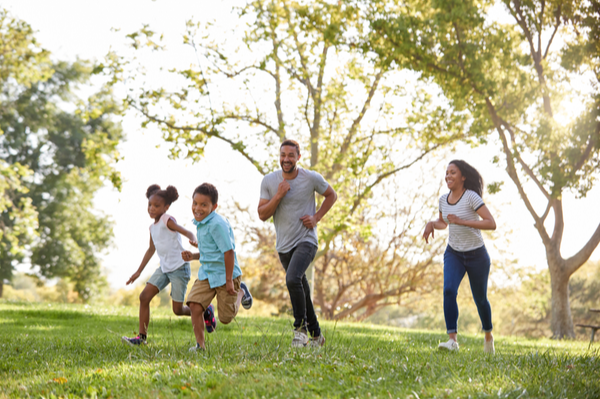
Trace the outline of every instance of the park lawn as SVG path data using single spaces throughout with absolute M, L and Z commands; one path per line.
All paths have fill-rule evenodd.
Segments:
M 0 302 L 0 397 L 103 397 L 126 398 L 131 397 L 280 398 L 468 398 L 600 398 L 600 344 L 596 343 L 589 351 L 587 342 L 562 342 L 496 336 L 496 356 L 483 354 L 482 336 L 462 335 L 460 353 L 443 353 L 436 350 L 438 342 L 445 339 L 443 332 L 420 331 L 347 323 L 321 323 L 328 342 L 322 349 L 291 348 L 291 318 L 244 317 L 244 312 L 230 325 L 218 325 L 216 332 L 207 336 L 207 352 L 190 354 L 187 349 L 194 344 L 190 319 L 176 317 L 164 309 L 153 310 L 148 346 L 131 347 L 120 342 L 121 335 L 132 335 L 137 328 L 137 308 Z

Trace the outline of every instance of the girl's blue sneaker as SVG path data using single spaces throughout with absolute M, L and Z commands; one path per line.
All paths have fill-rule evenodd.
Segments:
M 215 317 L 213 304 L 210 304 L 204 313 L 203 317 L 204 317 L 205 326 L 206 330 L 208 333 L 212 333 L 216 328 L 217 323 Z
M 123 336 L 122 338 L 122 342 L 126 343 L 133 346 L 146 345 L 146 340 L 142 338 L 139 336 L 133 337 L 135 338 L 130 338 Z

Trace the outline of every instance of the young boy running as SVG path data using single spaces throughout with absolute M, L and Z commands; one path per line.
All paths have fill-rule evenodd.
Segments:
M 233 232 L 228 220 L 215 212 L 218 205 L 218 192 L 214 185 L 205 182 L 194 190 L 192 209 L 197 230 L 197 238 L 199 253 L 182 252 L 182 257 L 184 261 L 199 260 L 201 264 L 197 278 L 187 298 L 187 304 L 190 308 L 194 332 L 197 344 L 189 351 L 205 350 L 205 343 L 204 330 L 210 333 L 216 328 L 216 321 L 214 315 L 214 308 L 211 302 L 217 296 L 218 317 L 222 324 L 229 324 L 238 313 L 240 302 L 245 309 L 250 309 L 252 305 L 252 297 L 245 283 L 241 281 L 242 272 L 239 266 L 235 252 L 235 241 Z

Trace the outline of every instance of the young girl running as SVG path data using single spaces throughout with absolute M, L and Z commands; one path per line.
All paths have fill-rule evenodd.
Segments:
M 445 179 L 450 192 L 440 197 L 439 204 L 439 219 L 427 223 L 423 236 L 427 243 L 430 234 L 434 238 L 434 229 L 443 230 L 450 224 L 448 246 L 444 255 L 444 313 L 449 341 L 439 344 L 440 349 L 452 351 L 459 349 L 457 338 L 457 324 L 459 312 L 456 299 L 459 286 L 465 274 L 469 277 L 473 298 L 477 307 L 485 336 L 484 341 L 484 353 L 495 353 L 492 332 L 491 308 L 487 296 L 487 286 L 490 268 L 490 260 L 480 230 L 495 230 L 496 226 L 494 219 L 482 200 L 483 186 L 483 179 L 476 169 L 463 160 L 452 160 L 447 168 Z
M 180 234 L 186 236 L 192 245 L 197 246 L 195 235 L 178 224 L 174 218 L 166 213 L 172 203 L 179 198 L 176 187 L 168 186 L 166 190 L 161 190 L 159 185 L 152 185 L 147 189 L 146 196 L 148 200 L 148 212 L 154 223 L 150 225 L 150 237 L 149 246 L 138 269 L 125 284 L 131 284 L 138 279 L 145 267 L 156 251 L 160 261 L 160 265 L 153 274 L 140 295 L 139 326 L 139 336 L 132 338 L 122 337 L 122 341 L 131 345 L 139 345 L 146 344 L 148 326 L 150 315 L 150 301 L 171 282 L 172 309 L 175 315 L 191 315 L 189 307 L 183 305 L 187 287 L 191 274 L 190 265 L 182 260 L 182 252 L 185 250 L 182 245 Z

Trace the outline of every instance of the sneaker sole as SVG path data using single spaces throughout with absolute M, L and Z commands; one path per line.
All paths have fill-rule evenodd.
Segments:
M 129 341 L 130 340 L 126 337 L 122 337 L 121 340 L 123 342 L 131 346 L 140 346 L 143 344 L 135 344 Z M 145 342 L 144 345 L 146 344 Z

